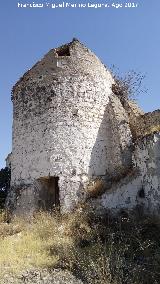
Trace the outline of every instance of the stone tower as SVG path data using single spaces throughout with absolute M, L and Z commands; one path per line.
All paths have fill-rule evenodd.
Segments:
M 12 96 L 13 106 L 13 134 L 11 188 L 8 200 L 8 205 L 11 210 L 15 209 L 17 213 L 25 211 L 33 211 L 39 208 L 50 209 L 54 206 L 60 206 L 63 211 L 70 211 L 85 195 L 85 187 L 89 182 L 98 178 L 102 178 L 106 183 L 113 178 L 117 178 L 122 174 L 131 166 L 132 160 L 130 147 L 132 146 L 131 133 L 129 126 L 128 116 L 117 96 L 112 93 L 112 85 L 114 82 L 112 75 L 95 55 L 95 54 L 78 41 L 74 39 L 71 43 L 62 46 L 51 50 L 25 74 L 16 84 L 13 88 Z

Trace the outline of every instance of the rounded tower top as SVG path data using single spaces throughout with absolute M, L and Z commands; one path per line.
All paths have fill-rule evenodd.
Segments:
M 49 84 L 51 81 L 54 82 L 54 80 L 59 81 L 64 81 L 64 78 L 71 77 L 91 77 L 99 76 L 103 77 L 108 80 L 109 79 L 113 81 L 112 77 L 110 73 L 94 53 L 90 50 L 75 37 L 71 42 L 50 50 L 47 54 L 30 69 L 25 73 L 15 85 L 12 90 L 13 97 L 17 93 L 25 87 L 31 84 L 32 82 L 35 83 Z

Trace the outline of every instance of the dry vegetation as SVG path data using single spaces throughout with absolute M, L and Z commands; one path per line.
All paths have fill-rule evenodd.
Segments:
M 93 181 L 87 186 L 86 191 L 88 198 L 93 197 L 91 198 L 95 198 L 104 193 L 105 189 L 105 187 L 104 182 L 100 179 L 95 179 L 97 180 Z
M 1 245 L 0 256 L 0 276 L 2 280 L 5 274 L 19 274 L 27 269 L 40 268 L 60 268 L 69 270 L 85 283 L 90 284 L 107 284 L 111 283 L 122 284 L 144 284 L 160 283 L 160 225 L 159 220 L 148 218 L 141 218 L 129 217 L 123 214 L 118 218 L 111 219 L 108 215 L 99 218 L 95 216 L 91 208 L 78 208 L 76 212 L 62 217 L 57 213 L 49 214 L 42 212 L 27 221 L 23 219 L 15 219 L 9 224 L 5 222 L 4 215 L 1 219 L 0 230 L 0 241 Z
M 160 125 L 155 125 L 157 126 L 152 126 L 148 129 L 147 130 L 144 134 L 144 136 L 158 132 L 160 132 Z
M 111 72 L 115 82 L 112 87 L 112 91 L 117 95 L 122 102 L 122 103 L 126 100 L 135 100 L 141 94 L 147 94 L 148 92 L 148 90 L 143 86 L 143 82 L 145 78 L 145 75 L 140 73 L 133 70 L 130 71 L 125 74 L 127 75 L 122 76 L 121 77 L 115 68 L 115 66 L 114 65 L 111 69 Z

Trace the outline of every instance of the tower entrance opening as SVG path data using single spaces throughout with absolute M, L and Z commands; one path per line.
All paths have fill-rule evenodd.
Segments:
M 38 186 L 39 188 L 38 210 L 50 211 L 56 208 L 58 209 L 60 205 L 59 194 L 59 187 L 58 180 L 59 182 L 59 177 L 55 177 L 49 176 L 51 177 L 42 177 L 37 180 L 39 184 Z

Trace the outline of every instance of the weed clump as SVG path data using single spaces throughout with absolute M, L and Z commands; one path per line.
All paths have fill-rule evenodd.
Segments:
M 97 180 L 93 181 L 87 186 L 86 191 L 88 197 L 90 197 L 95 198 L 104 193 L 105 189 L 105 186 L 104 181 L 103 181 L 100 179 L 95 179 Z

